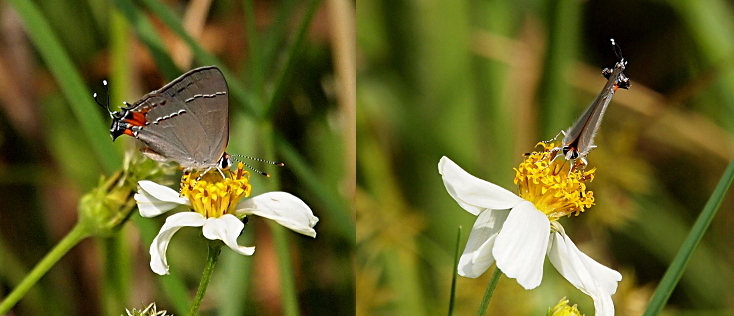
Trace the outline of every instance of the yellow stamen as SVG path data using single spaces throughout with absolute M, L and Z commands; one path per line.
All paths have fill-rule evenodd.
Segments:
M 235 170 L 221 170 L 226 177 L 223 179 L 220 173 L 211 171 L 205 173 L 197 172 L 185 173 L 181 180 L 181 196 L 188 198 L 191 203 L 193 210 L 208 218 L 213 217 L 218 218 L 225 214 L 232 214 L 237 204 L 241 199 L 249 196 L 251 192 L 251 186 L 249 183 L 249 172 L 244 170 L 244 165 L 240 162 Z
M 568 306 L 569 300 L 564 297 L 559 302 L 559 303 L 548 311 L 547 315 L 552 316 L 584 316 L 578 309 L 576 303 L 572 306 Z
M 519 196 L 533 203 L 537 209 L 546 214 L 551 221 L 556 220 L 560 217 L 573 214 L 577 215 L 594 204 L 593 192 L 586 190 L 585 181 L 593 181 L 595 168 L 588 171 L 580 170 L 578 164 L 572 164 L 563 157 L 556 157 L 559 153 L 554 143 L 541 143 L 537 144 L 543 146 L 543 151 L 533 152 L 527 155 L 526 159 L 515 169 L 516 173 L 514 183 L 518 185 Z

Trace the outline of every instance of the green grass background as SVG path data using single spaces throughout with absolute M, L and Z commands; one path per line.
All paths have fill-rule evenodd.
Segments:
M 549 139 L 572 124 L 605 85 L 600 70 L 617 62 L 608 39 L 614 37 L 629 63 L 625 72 L 631 78 L 633 87 L 616 93 L 595 141 L 599 147 L 588 156 L 590 167 L 597 167 L 597 178 L 589 185 L 597 204 L 579 216 L 561 220 L 567 232 L 583 252 L 624 275 L 614 299 L 618 315 L 641 315 L 659 281 L 734 153 L 734 10 L 730 1 L 385 1 L 359 1 L 357 12 L 357 290 L 357 315 L 447 315 L 457 228 L 463 226 L 462 250 L 475 218 L 460 208 L 445 191 L 436 167 L 441 156 L 448 156 L 472 174 L 514 191 L 512 169 L 538 141 Z M 727 197 L 666 307 L 665 315 L 734 315 L 734 274 L 732 197 Z M 565 295 L 587 315 L 593 315 L 593 301 L 571 285 L 547 262 L 541 287 L 527 292 L 513 280 L 502 277 L 489 309 L 489 315 L 541 315 Z M 491 273 L 476 279 L 459 278 L 456 297 L 456 315 L 475 315 Z

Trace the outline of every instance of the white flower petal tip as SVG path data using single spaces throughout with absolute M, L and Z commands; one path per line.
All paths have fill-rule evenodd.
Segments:
M 208 239 L 213 240 L 221 240 L 230 248 L 236 252 L 243 255 L 251 255 L 255 252 L 255 247 L 249 247 L 241 246 L 237 243 L 237 239 L 244 227 L 244 223 L 234 215 L 226 214 L 219 218 L 208 218 L 202 228 L 203 235 Z
M 477 215 L 484 209 L 510 209 L 519 203 L 524 200 L 511 192 L 501 187 L 494 184 L 478 178 L 468 173 L 447 157 L 443 156 L 440 160 L 438 166 L 441 175 L 445 186 L 448 192 L 458 203 L 463 208 L 472 214 Z
M 548 256 L 551 262 L 554 266 L 570 283 L 583 292 L 592 297 L 595 307 L 595 315 L 614 315 L 614 307 L 611 295 L 616 292 L 617 284 L 622 278 L 621 274 L 601 264 L 589 257 L 578 249 L 568 236 L 561 232 L 555 232 L 552 237 L 551 244 Z
M 145 180 L 138 182 L 140 189 L 134 196 L 134 198 L 138 204 L 139 212 L 143 217 L 152 217 L 157 216 L 174 208 L 180 205 L 190 205 L 188 199 L 179 196 L 179 193 L 169 187 L 163 186 L 151 181 Z
M 205 225 L 206 219 L 201 214 L 193 212 L 180 212 L 172 215 L 168 217 L 158 234 L 151 244 L 149 252 L 151 257 L 150 266 L 153 271 L 160 275 L 164 275 L 169 274 L 169 267 L 167 263 L 166 254 L 167 249 L 173 235 L 182 227 L 199 227 Z
M 492 253 L 497 262 L 497 266 L 506 275 L 511 278 L 515 278 L 520 285 L 529 290 L 538 287 L 542 281 L 543 267 L 550 239 L 550 222 L 543 212 L 538 211 L 532 203 L 524 201 L 510 212 L 501 230 L 496 239 Z
M 319 220 L 313 213 L 311 209 L 299 198 L 289 193 L 277 191 L 262 194 L 249 199 L 243 200 L 237 207 L 235 212 L 239 215 L 255 215 L 267 218 L 275 221 L 283 226 L 301 234 L 316 238 L 316 231 L 312 228 L 317 224 Z

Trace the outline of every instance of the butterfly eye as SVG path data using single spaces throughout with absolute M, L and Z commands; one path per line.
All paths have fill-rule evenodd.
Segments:
M 226 153 L 224 153 L 222 157 L 220 159 L 217 164 L 218 165 L 217 168 L 220 169 L 229 169 L 232 165 L 233 164 L 231 159 L 229 155 Z
M 579 157 L 579 152 L 572 147 L 568 146 L 564 146 L 562 149 L 563 154 L 564 154 L 569 160 L 576 159 Z M 570 151 L 570 156 L 569 154 Z

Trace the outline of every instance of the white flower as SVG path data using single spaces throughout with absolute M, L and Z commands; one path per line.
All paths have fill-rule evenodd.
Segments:
M 583 181 L 593 177 L 593 170 L 585 173 L 556 168 L 549 164 L 551 153 L 547 152 L 533 153 L 517 170 L 516 182 L 520 185 L 521 197 L 496 185 L 472 176 L 448 158 L 442 157 L 438 166 L 448 193 L 467 211 L 478 216 L 471 231 L 466 247 L 460 259 L 458 270 L 459 275 L 474 278 L 479 277 L 494 263 L 507 276 L 514 279 L 526 289 L 532 289 L 541 284 L 545 256 L 547 255 L 554 267 L 574 286 L 593 298 L 597 315 L 614 315 L 614 307 L 611 297 L 616 291 L 617 283 L 623 277 L 618 272 L 602 265 L 581 252 L 566 234 L 557 219 L 562 216 L 581 211 L 593 203 L 591 192 L 585 192 Z M 556 188 L 565 187 L 564 191 Z
M 154 217 L 181 205 L 191 207 L 194 211 L 180 212 L 169 216 L 150 246 L 150 267 L 156 273 L 162 275 L 168 274 L 169 268 L 165 255 L 169 243 L 173 235 L 182 227 L 202 227 L 203 236 L 211 240 L 222 240 L 229 248 L 243 255 L 252 255 L 256 247 L 245 247 L 237 244 L 237 238 L 245 227 L 241 219 L 248 215 L 256 215 L 270 219 L 294 231 L 312 237 L 316 237 L 316 232 L 313 228 L 319 220 L 302 200 L 286 192 L 269 192 L 247 199 L 242 199 L 249 195 L 250 189 L 247 173 L 239 170 L 239 173 L 231 172 L 232 177 L 212 183 L 202 179 L 182 178 L 182 193 L 150 181 L 139 181 L 140 190 L 134 197 L 137 202 L 141 216 Z

